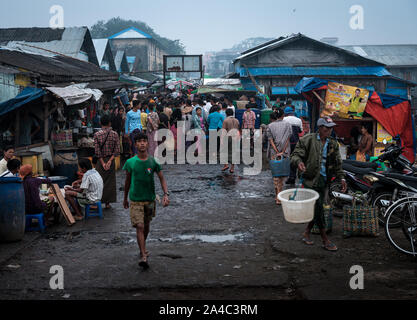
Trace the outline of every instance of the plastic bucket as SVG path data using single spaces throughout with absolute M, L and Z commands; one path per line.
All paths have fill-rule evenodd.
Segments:
M 288 158 L 280 157 L 280 160 L 270 160 L 270 166 L 271 172 L 273 177 L 286 177 L 290 175 L 290 158 Z
M 14 242 L 23 239 L 25 230 L 25 197 L 22 179 L 15 177 L 8 178 L 0 178 L 0 206 L 3 210 L 0 210 L 0 242 Z
M 297 192 L 296 196 L 294 200 L 289 200 L 290 197 L 294 195 L 294 194 L 297 189 L 291 189 L 283 191 L 278 194 L 278 199 L 281 201 L 285 220 L 291 223 L 307 223 L 313 220 L 314 216 L 315 203 L 319 197 L 319 195 L 316 191 L 309 189 L 299 188 Z

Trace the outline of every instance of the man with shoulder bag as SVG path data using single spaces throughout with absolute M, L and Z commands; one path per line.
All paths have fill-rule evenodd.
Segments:
M 114 131 L 112 129 L 110 125 L 110 117 L 106 115 L 101 118 L 102 129 L 94 135 L 95 154 L 98 159 L 97 170 L 103 179 L 104 187 L 102 198 L 102 203 L 106 203 L 106 209 L 111 208 L 110 203 L 114 203 L 117 202 L 116 184 L 116 177 L 115 158 L 120 155 L 120 142 L 118 134 Z

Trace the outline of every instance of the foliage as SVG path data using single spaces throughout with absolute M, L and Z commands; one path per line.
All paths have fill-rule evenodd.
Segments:
M 123 30 L 133 27 L 145 32 L 153 37 L 157 41 L 158 41 L 165 50 L 170 54 L 185 54 L 185 46 L 178 40 L 171 40 L 167 38 L 163 37 L 159 35 L 150 27 L 145 23 L 141 21 L 127 20 L 126 20 L 119 17 L 110 19 L 106 23 L 104 20 L 100 20 L 90 28 L 93 39 L 107 38 Z

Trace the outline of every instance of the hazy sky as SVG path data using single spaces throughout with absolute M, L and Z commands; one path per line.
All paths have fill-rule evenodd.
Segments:
M 91 26 L 97 21 L 119 16 L 123 18 L 143 21 L 153 28 L 159 35 L 172 39 L 180 39 L 185 46 L 188 54 L 199 54 L 209 51 L 216 51 L 230 47 L 244 39 L 258 36 L 274 38 L 300 32 L 316 39 L 324 37 L 339 37 L 339 44 L 417 44 L 417 0 L 293 0 L 289 1 L 275 0 L 159 0 L 1 0 L 0 27 L 14 27 L 49 26 L 50 15 L 49 10 L 52 5 L 61 5 L 64 9 L 65 26 Z M 361 5 L 364 9 L 364 30 L 352 30 L 349 25 L 351 17 L 349 10 L 352 5 Z

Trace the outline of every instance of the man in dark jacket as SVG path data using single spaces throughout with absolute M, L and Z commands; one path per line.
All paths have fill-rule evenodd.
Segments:
M 308 225 L 303 235 L 303 242 L 310 246 L 314 243 L 310 240 L 311 230 L 315 223 L 319 228 L 323 243 L 323 248 L 330 251 L 336 251 L 337 247 L 328 238 L 325 231 L 325 222 L 324 217 L 323 202 L 327 186 L 333 177 L 335 177 L 342 182 L 342 192 L 346 192 L 347 188 L 344 172 L 342 168 L 342 162 L 338 145 L 337 140 L 330 136 L 333 128 L 336 124 L 328 117 L 326 118 L 320 118 L 317 123 L 318 132 L 306 135 L 299 140 L 291 157 L 291 165 L 303 173 L 304 186 L 318 192 L 320 196 L 315 205 L 314 219 Z

